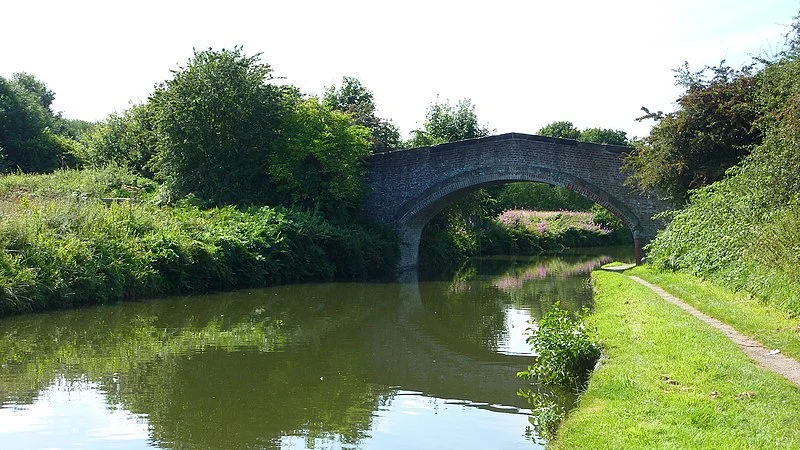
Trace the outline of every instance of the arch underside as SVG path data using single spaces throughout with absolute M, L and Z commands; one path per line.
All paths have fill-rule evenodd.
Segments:
M 603 206 L 622 220 L 625 225 L 633 232 L 640 228 L 640 220 L 627 206 L 609 194 L 604 190 L 581 179 L 565 173 L 542 167 L 532 166 L 524 167 L 496 166 L 489 168 L 463 172 L 436 184 L 405 204 L 394 218 L 394 222 L 400 226 L 423 227 L 429 220 L 454 201 L 477 189 L 488 186 L 513 182 L 540 182 L 555 186 L 561 186 L 571 190 Z
M 399 270 L 401 274 L 417 267 L 419 247 L 422 230 L 429 220 L 453 202 L 482 187 L 513 182 L 539 182 L 567 188 L 605 207 L 613 214 L 620 218 L 625 225 L 635 236 L 641 229 L 640 220 L 627 206 L 600 188 L 584 180 L 562 172 L 538 166 L 517 167 L 509 166 L 496 166 L 492 167 L 463 172 L 434 185 L 415 198 L 407 201 L 394 218 L 394 222 L 400 235 L 401 247 Z

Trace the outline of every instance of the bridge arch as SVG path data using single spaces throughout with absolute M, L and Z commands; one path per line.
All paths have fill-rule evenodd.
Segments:
M 398 231 L 401 241 L 401 257 L 398 269 L 402 271 L 417 267 L 421 232 L 429 220 L 454 201 L 481 187 L 520 181 L 540 182 L 555 186 L 563 186 L 603 206 L 622 220 L 634 235 L 638 259 L 642 245 L 654 237 L 659 225 L 652 219 L 653 215 L 669 208 L 666 203 L 625 186 L 626 175 L 621 171 L 623 157 L 631 148 L 587 143 L 547 137 L 510 133 L 508 134 L 376 155 L 369 159 L 368 178 L 371 192 L 364 204 L 364 213 L 368 217 L 390 223 Z

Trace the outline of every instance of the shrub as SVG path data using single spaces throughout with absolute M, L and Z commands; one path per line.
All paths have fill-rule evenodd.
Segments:
M 517 393 L 529 402 L 532 412 L 530 420 L 537 434 L 547 439 L 552 437 L 566 414 L 566 400 L 565 390 L 576 392 L 584 388 L 590 373 L 601 355 L 601 347 L 595 337 L 586 330 L 582 314 L 575 314 L 563 309 L 556 303 L 543 317 L 533 324 L 531 336 L 527 339 L 536 355 L 536 361 L 525 370 L 518 372 L 517 376 L 528 380 L 536 379 L 535 387 L 521 390 Z
M 528 342 L 536 356 L 535 362 L 525 370 L 518 373 L 518 376 L 528 379 L 536 378 L 539 383 L 561 387 L 568 387 L 576 389 L 582 388 L 587 380 L 588 376 L 601 354 L 601 348 L 595 337 L 587 331 L 581 314 L 574 314 L 567 310 L 561 309 L 557 302 L 546 314 L 533 325 Z

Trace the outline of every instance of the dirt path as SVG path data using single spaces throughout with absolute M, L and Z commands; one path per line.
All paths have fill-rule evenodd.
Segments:
M 649 288 L 665 300 L 681 308 L 711 326 L 721 331 L 738 346 L 748 356 L 761 366 L 781 375 L 800 387 L 800 361 L 785 356 L 773 350 L 768 349 L 753 339 L 738 332 L 732 327 L 712 317 L 705 314 L 674 296 L 668 293 L 658 286 L 650 283 L 636 276 L 628 275 L 629 278 Z

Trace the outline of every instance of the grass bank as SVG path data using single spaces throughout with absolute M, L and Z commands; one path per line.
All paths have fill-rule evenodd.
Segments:
M 271 284 L 321 280 L 378 278 L 392 276 L 397 245 L 390 231 L 361 224 L 335 224 L 313 213 L 285 208 L 258 207 L 244 208 L 225 207 L 205 209 L 186 203 L 167 207 L 157 203 L 157 185 L 151 181 L 114 169 L 76 171 L 68 170 L 46 175 L 6 175 L 0 180 L 0 315 L 105 303 L 127 299 L 262 286 Z
M 776 302 L 766 302 L 743 291 L 735 292 L 719 285 L 682 272 L 658 271 L 649 266 L 639 266 L 625 273 L 635 275 L 661 287 L 668 292 L 705 313 L 732 326 L 738 331 L 755 339 L 768 348 L 779 349 L 783 354 L 800 360 L 800 317 L 794 317 L 787 311 L 776 306 Z
M 581 396 L 577 408 L 568 415 L 551 446 L 557 449 L 663 448 L 700 449 L 800 448 L 800 390 L 781 377 L 758 367 L 721 334 L 621 274 L 595 271 L 592 276 L 595 284 L 595 309 L 589 323 L 596 328 L 607 358 L 593 374 L 586 390 Z

